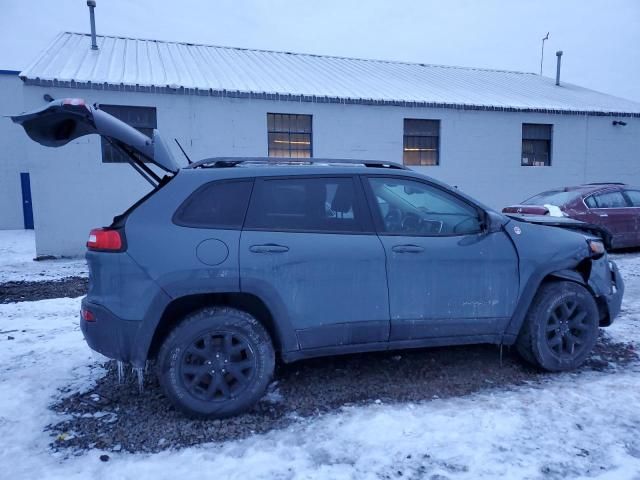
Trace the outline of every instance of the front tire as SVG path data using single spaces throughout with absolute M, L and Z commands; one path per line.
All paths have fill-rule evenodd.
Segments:
M 190 416 L 204 418 L 223 418 L 245 412 L 255 405 L 263 395 L 273 375 L 275 360 L 273 345 L 265 328 L 252 316 L 240 310 L 224 307 L 212 307 L 200 310 L 188 316 L 171 332 L 162 345 L 158 357 L 158 377 L 166 395 L 177 407 Z
M 583 364 L 592 350 L 597 340 L 599 323 L 598 308 L 592 295 L 586 288 L 576 283 L 567 281 L 555 281 L 542 284 L 532 303 L 516 343 L 518 352 L 528 362 L 539 368 L 552 372 L 571 370 Z

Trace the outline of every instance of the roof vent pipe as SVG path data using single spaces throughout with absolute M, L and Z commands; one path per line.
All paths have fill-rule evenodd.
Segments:
M 98 48 L 96 40 L 95 16 L 94 11 L 96 4 L 96 0 L 87 0 L 87 5 L 89 8 L 90 13 L 91 35 L 91 48 L 96 51 Z
M 561 51 L 557 51 L 556 53 L 557 59 L 557 63 L 556 80 L 555 84 L 558 86 L 560 85 L 560 81 L 561 63 L 561 58 L 563 54 L 563 52 Z

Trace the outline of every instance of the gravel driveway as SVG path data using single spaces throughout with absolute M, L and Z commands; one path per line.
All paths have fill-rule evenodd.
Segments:
M 52 407 L 58 412 L 71 415 L 71 419 L 49 427 L 55 438 L 53 448 L 76 449 L 95 448 L 114 451 L 151 452 L 194 445 L 207 442 L 222 442 L 285 427 L 296 421 L 310 421 L 316 416 L 351 405 L 373 403 L 422 402 L 437 398 L 460 396 L 493 388 L 506 389 L 525 383 L 539 384 L 552 375 L 535 371 L 522 363 L 515 353 L 505 349 L 501 367 L 498 347 L 482 345 L 354 355 L 317 359 L 279 365 L 268 394 L 250 413 L 223 420 L 206 421 L 189 419 L 172 407 L 163 395 L 151 370 L 145 377 L 144 390 L 140 394 L 135 376 L 131 373 L 119 384 L 115 362 L 108 362 L 108 372 L 90 392 L 67 397 Z M 579 372 L 618 368 L 635 359 L 636 355 L 632 346 L 609 341 L 603 331 L 592 357 Z
M 106 362 L 107 373 L 89 392 L 67 396 L 51 407 L 56 411 L 67 414 L 66 420 L 48 427 L 54 449 L 69 453 L 92 448 L 114 451 L 153 452 L 212 442 L 222 442 L 285 427 L 291 423 L 311 421 L 314 417 L 352 405 L 375 403 L 423 402 L 438 398 L 448 398 L 496 388 L 503 390 L 526 383 L 539 384 L 552 375 L 538 372 L 525 365 L 511 349 L 505 347 L 501 365 L 499 347 L 486 345 L 394 351 L 314 359 L 277 366 L 274 380 L 265 398 L 249 413 L 224 420 L 203 421 L 190 419 L 174 409 L 161 392 L 151 365 L 144 379 L 143 391 L 139 392 L 136 375 L 127 369 L 123 383 L 119 383 L 116 362 Z M 86 292 L 87 278 L 73 277 L 57 281 L 15 282 L 0 284 L 0 303 L 62 297 L 75 297 Z M 579 372 L 618 368 L 637 358 L 632 345 L 611 342 L 603 330 L 593 355 Z

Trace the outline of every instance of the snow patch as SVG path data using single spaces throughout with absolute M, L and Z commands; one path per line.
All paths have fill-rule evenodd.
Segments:
M 549 215 L 549 216 L 554 217 L 562 217 L 566 216 L 558 206 L 550 204 L 544 204 L 543 206 L 548 209 Z
M 602 372 L 580 372 L 551 376 L 543 384 L 489 391 L 461 398 L 437 399 L 427 402 L 388 405 L 384 403 L 345 408 L 338 413 L 301 420 L 288 428 L 221 444 L 207 444 L 177 451 L 171 450 L 149 455 L 109 452 L 109 462 L 98 460 L 103 452 L 95 450 L 67 458 L 48 449 L 50 438 L 43 428 L 61 418 L 47 407 L 62 395 L 85 390 L 103 373 L 99 357 L 89 351 L 78 328 L 79 299 L 59 299 L 0 305 L 0 332 L 12 331 L 13 340 L 0 335 L 0 463 L 3 475 L 13 479 L 107 479 L 134 478 L 139 479 L 190 478 L 194 471 L 211 472 L 208 478 L 235 479 L 340 479 L 425 478 L 474 479 L 491 478 L 562 478 L 637 479 L 640 471 L 640 363 Z M 640 343 L 640 255 L 615 256 L 627 284 L 622 314 L 608 331 L 613 340 Z M 277 401 L 277 383 L 271 386 L 271 401 Z
M 37 281 L 54 280 L 72 276 L 86 277 L 89 273 L 85 259 L 61 259 L 34 261 L 36 255 L 34 230 L 0 230 L 0 283 L 12 281 Z

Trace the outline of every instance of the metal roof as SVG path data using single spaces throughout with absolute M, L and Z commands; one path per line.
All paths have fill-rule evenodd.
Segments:
M 98 50 L 91 50 L 89 35 L 65 32 L 59 35 L 53 42 L 20 76 L 28 84 L 114 90 L 171 93 L 332 103 L 349 103 L 488 110 L 603 115 L 640 116 L 640 103 L 608 95 L 563 82 L 557 87 L 553 79 L 532 73 L 314 55 L 107 36 L 97 36 Z

